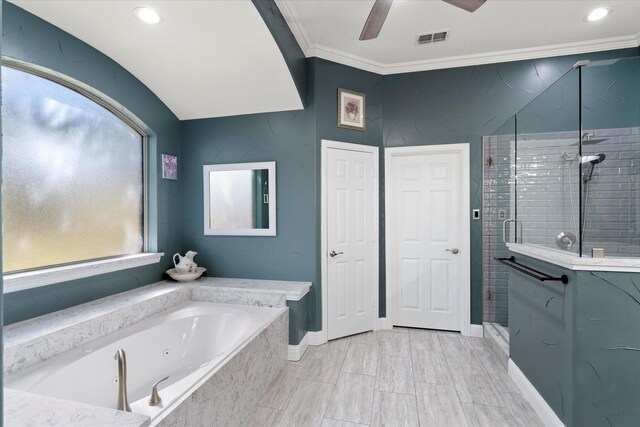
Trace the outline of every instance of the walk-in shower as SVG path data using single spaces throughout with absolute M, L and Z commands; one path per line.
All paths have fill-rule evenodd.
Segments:
M 509 256 L 508 244 L 519 243 L 536 247 L 555 256 L 568 255 L 585 258 L 595 256 L 622 258 L 627 257 L 640 257 L 640 59 L 636 57 L 588 63 L 569 71 L 491 134 L 483 137 L 483 320 L 507 328 L 509 323 L 508 268 L 493 259 Z

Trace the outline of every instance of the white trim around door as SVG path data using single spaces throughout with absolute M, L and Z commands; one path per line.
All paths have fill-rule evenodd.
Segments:
M 328 332 L 328 289 L 327 270 L 328 266 L 327 257 L 328 252 L 327 243 L 327 214 L 326 210 L 327 202 L 326 174 L 327 170 L 327 150 L 332 149 L 347 150 L 372 154 L 374 175 L 373 180 L 373 204 L 376 208 L 373 214 L 373 222 L 375 246 L 374 251 L 375 253 L 373 265 L 374 270 L 372 287 L 374 288 L 374 302 L 376 313 L 376 319 L 378 318 L 379 302 L 379 189 L 379 147 L 327 140 L 322 139 L 321 144 L 321 233 L 320 237 L 321 249 L 321 287 L 322 309 L 322 324 L 321 339 L 315 341 L 319 344 L 327 342 Z M 375 330 L 379 329 L 378 322 L 371 325 L 371 329 Z
M 461 185 L 461 201 L 460 229 L 463 237 L 460 246 L 461 266 L 462 264 L 461 279 L 462 284 L 459 294 L 459 322 L 461 334 L 466 336 L 477 335 L 478 331 L 474 330 L 470 322 L 470 231 L 470 199 L 469 144 L 465 143 L 455 144 L 429 145 L 419 146 L 385 148 L 385 226 L 386 246 L 385 250 L 386 260 L 386 313 L 387 323 L 390 328 L 394 323 L 392 305 L 392 301 L 390 288 L 393 284 L 393 278 L 390 263 L 394 256 L 394 249 L 390 232 L 392 228 L 392 212 L 389 200 L 393 192 L 393 158 L 397 156 L 408 156 L 438 154 L 459 154 L 462 168 Z

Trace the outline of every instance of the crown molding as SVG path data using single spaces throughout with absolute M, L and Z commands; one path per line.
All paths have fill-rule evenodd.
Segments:
M 283 0 L 274 0 L 277 5 L 306 57 L 316 57 L 378 74 L 385 75 L 453 68 L 552 57 L 601 51 L 636 47 L 640 46 L 640 32 L 632 35 L 603 39 L 545 46 L 449 57 L 434 59 L 387 64 L 321 45 L 311 45 L 307 39 L 302 28 L 294 18 L 287 2 Z
M 640 46 L 640 32 L 639 34 L 613 38 L 530 48 L 509 50 L 477 54 L 457 56 L 426 60 L 389 64 L 382 63 L 323 46 L 315 46 L 308 49 L 307 57 L 317 57 L 375 73 L 385 75 L 480 65 L 577 54 L 636 47 Z
M 289 7 L 287 2 L 282 0 L 275 0 L 276 5 L 279 9 L 300 47 L 306 57 L 311 57 L 308 52 L 310 51 L 310 46 L 306 38 L 302 29 L 294 18 L 292 13 Z

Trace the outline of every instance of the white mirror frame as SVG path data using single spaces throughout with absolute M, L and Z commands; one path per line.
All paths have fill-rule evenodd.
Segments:
M 250 236 L 276 236 L 276 164 L 274 160 L 270 162 L 242 163 L 232 164 L 203 165 L 203 185 L 204 207 L 204 235 Z M 269 221 L 269 228 L 261 229 L 229 229 L 211 228 L 209 223 L 210 213 L 210 172 L 215 171 L 259 170 L 262 169 L 267 169 L 268 173 Z

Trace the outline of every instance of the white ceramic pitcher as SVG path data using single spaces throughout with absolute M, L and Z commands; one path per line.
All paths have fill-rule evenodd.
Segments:
M 181 273 L 191 273 L 196 271 L 197 265 L 193 259 L 198 252 L 192 251 L 188 251 L 183 257 L 178 253 L 174 254 L 173 259 L 176 272 Z M 176 257 L 178 258 L 178 262 L 176 262 Z

